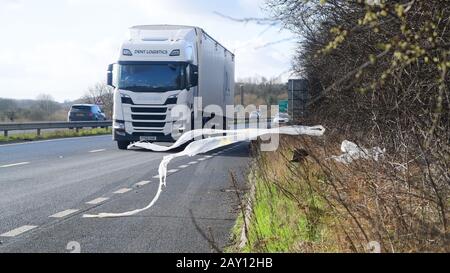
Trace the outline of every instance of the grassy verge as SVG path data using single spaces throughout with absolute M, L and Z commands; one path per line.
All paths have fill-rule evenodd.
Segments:
M 249 179 L 250 186 L 254 186 L 254 193 L 251 197 L 252 210 L 244 224 L 242 214 L 238 219 L 232 233 L 233 244 L 226 250 L 230 252 L 387 252 L 449 252 L 448 237 L 448 210 L 441 207 L 435 191 L 448 192 L 448 185 L 444 188 L 434 188 L 423 183 L 423 174 L 418 165 L 413 163 L 400 171 L 394 167 L 386 155 L 380 161 L 360 159 L 346 165 L 329 159 L 333 155 L 340 154 L 339 147 L 341 141 L 325 137 L 321 138 L 281 136 L 278 150 L 273 152 L 262 152 L 257 149 L 258 144 L 254 145 L 256 154 Z M 244 229 L 247 240 L 241 240 Z M 297 160 L 293 160 L 295 152 Z
M 333 216 L 327 213 L 328 209 L 326 202 L 318 195 L 309 189 L 310 182 L 319 183 L 323 175 L 309 166 L 297 164 L 290 166 L 309 176 L 309 181 L 301 181 L 291 175 L 290 170 L 286 167 L 282 153 L 276 153 L 260 154 L 253 166 L 254 173 L 249 176 L 249 183 L 253 183 L 255 187 L 255 192 L 252 198 L 252 211 L 247 223 L 247 242 L 243 248 L 239 248 L 242 231 L 245 227 L 242 212 L 239 216 L 232 232 L 233 244 L 226 250 L 230 252 L 311 252 L 337 252 L 331 228 L 335 220 Z
M 28 141 L 42 140 L 60 138 L 78 137 L 85 136 L 89 136 L 109 134 L 112 132 L 110 128 L 106 129 L 107 128 L 97 128 L 93 129 L 81 129 L 77 132 L 74 130 L 62 130 L 47 132 L 42 132 L 40 136 L 37 135 L 37 133 L 32 133 L 16 134 L 5 137 L 6 136 L 0 136 L 0 143 L 2 143 Z

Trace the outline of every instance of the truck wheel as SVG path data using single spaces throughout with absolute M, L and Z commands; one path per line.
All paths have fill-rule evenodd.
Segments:
M 118 149 L 122 150 L 126 150 L 128 146 L 131 143 L 128 141 L 117 141 L 117 143 Z

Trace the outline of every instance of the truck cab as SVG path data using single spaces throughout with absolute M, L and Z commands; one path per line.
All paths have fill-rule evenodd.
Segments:
M 156 25 L 136 26 L 130 28 L 129 36 L 122 44 L 117 62 L 108 66 L 107 83 L 114 87 L 113 130 L 113 138 L 117 143 L 119 149 L 126 149 L 131 142 L 140 141 L 174 142 L 176 135 L 191 129 L 192 125 L 192 118 L 186 118 L 183 122 L 183 126 L 174 127 L 174 121 L 180 121 L 172 117 L 171 112 L 176 105 L 184 105 L 193 112 L 194 98 L 199 96 L 199 74 L 203 73 L 204 88 L 209 90 L 202 96 L 207 99 L 213 98 L 215 93 L 224 93 L 223 87 L 217 88 L 211 88 L 207 83 L 214 79 L 207 80 L 208 74 L 213 72 L 208 66 L 215 67 L 210 56 L 205 55 L 209 51 L 204 49 L 208 36 L 201 28 L 186 26 Z M 209 100 L 209 103 L 225 103 L 224 97 L 216 96 L 221 99 Z M 227 70 L 225 62 L 216 59 L 217 65 L 221 65 L 221 70 Z M 199 73 L 199 64 L 203 61 L 204 72 Z M 216 80 L 223 86 L 223 73 Z M 232 82 L 234 86 L 234 65 Z

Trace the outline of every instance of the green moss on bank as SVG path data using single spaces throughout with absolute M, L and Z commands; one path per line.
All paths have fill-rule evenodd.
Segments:
M 298 200 L 295 200 L 284 193 L 287 189 L 282 190 L 274 183 L 268 183 L 260 178 L 256 178 L 250 183 L 256 183 L 252 212 L 248 225 L 248 241 L 243 249 L 239 249 L 240 238 L 243 226 L 243 221 L 242 212 L 239 216 L 233 229 L 233 235 L 234 244 L 227 249 L 228 252 L 290 252 L 313 251 L 327 252 L 335 250 L 330 248 L 328 243 L 321 244 L 330 239 L 330 235 L 326 225 L 329 218 L 324 211 L 324 203 L 318 196 L 310 196 L 303 200 L 307 206 L 306 210 L 300 206 Z M 315 244 L 314 251 L 310 246 Z

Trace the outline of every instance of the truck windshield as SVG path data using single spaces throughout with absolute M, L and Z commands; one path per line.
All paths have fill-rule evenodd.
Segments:
M 186 84 L 186 78 L 185 74 L 186 68 L 186 64 L 180 63 L 159 63 L 151 64 L 148 63 L 144 64 L 120 64 L 118 71 L 118 89 L 128 90 L 136 92 L 160 92 L 185 89 Z

